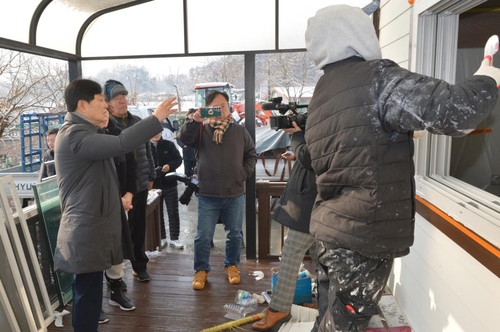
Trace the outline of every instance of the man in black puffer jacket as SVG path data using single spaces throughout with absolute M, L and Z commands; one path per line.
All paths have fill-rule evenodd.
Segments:
M 372 22 L 360 8 L 343 5 L 322 8 L 309 20 L 306 35 L 306 47 L 317 67 L 325 71 L 315 87 L 314 95 L 309 105 L 305 136 L 311 156 L 312 166 L 317 176 L 318 194 L 311 218 L 310 230 L 317 244 L 319 264 L 329 276 L 329 305 L 318 331 L 364 331 L 372 315 L 377 314 L 377 305 L 392 268 L 393 258 L 407 255 L 414 239 L 415 191 L 413 155 L 413 130 L 426 130 L 432 133 L 453 136 L 465 136 L 490 114 L 497 102 L 500 71 L 485 60 L 475 75 L 461 84 L 451 85 L 444 81 L 413 73 L 400 67 L 392 61 L 381 59 L 381 52 Z
M 137 163 L 137 192 L 132 201 L 133 208 L 128 211 L 128 215 L 134 249 L 135 261 L 132 261 L 133 272 L 139 281 L 149 281 L 150 277 L 147 271 L 147 264 L 149 260 L 143 248 L 145 240 L 146 218 L 146 212 L 148 192 L 151 188 L 156 176 L 154 168 L 154 161 L 151 153 L 149 141 L 139 147 L 135 152 Z M 132 115 L 128 110 L 128 105 L 127 96 L 128 92 L 121 82 L 114 80 L 108 80 L 103 87 L 105 99 L 109 106 L 109 110 L 111 114 L 110 120 L 121 130 L 129 127 L 142 120 L 138 116 Z

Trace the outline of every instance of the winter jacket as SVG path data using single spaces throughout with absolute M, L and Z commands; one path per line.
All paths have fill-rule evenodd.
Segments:
M 177 138 L 177 142 L 179 146 L 183 149 L 183 160 L 188 161 L 196 161 L 196 153 L 195 149 L 187 145 L 178 139 Z
M 257 158 L 254 143 L 245 127 L 233 123 L 229 125 L 223 136 L 223 140 L 221 144 L 217 144 L 213 140 L 214 129 L 209 125 L 204 125 L 195 121 L 188 119 L 181 128 L 180 133 L 180 140 L 186 144 L 198 150 L 197 160 L 198 162 L 198 167 L 197 171 L 199 183 L 199 194 L 203 196 L 228 198 L 240 196 L 245 193 L 245 182 L 253 173 Z
M 123 197 L 127 192 L 135 195 L 137 191 L 137 163 L 133 150 L 123 155 L 120 155 L 113 158 L 118 178 L 120 189 L 120 197 Z M 122 225 L 121 229 L 122 231 L 122 247 L 124 259 L 135 260 L 130 227 L 127 216 L 124 209 L 122 209 L 121 217 Z M 104 131 L 106 134 L 118 136 L 121 132 L 121 130 L 117 128 L 113 121 L 109 121 L 107 127 Z
M 162 188 L 167 187 L 177 186 L 177 181 L 175 177 L 165 177 L 166 174 L 175 172 L 178 167 L 182 164 L 182 158 L 175 144 L 171 141 L 161 138 L 156 144 L 151 142 L 151 148 L 155 166 L 162 167 L 167 164 L 169 165 L 169 171 L 166 173 L 160 169 L 156 171 L 156 179 L 152 187 L 160 189 Z
M 102 271 L 114 265 L 122 263 L 123 257 L 121 242 L 121 211 L 123 211 L 119 189 L 118 179 L 113 158 L 131 151 L 148 141 L 152 136 L 162 131 L 162 126 L 156 117 L 151 116 L 124 131 L 118 136 L 101 134 L 96 127 L 81 115 L 70 112 L 65 115 L 65 121 L 59 131 L 55 149 L 55 159 L 62 215 L 57 238 L 57 244 L 54 255 L 54 267 L 56 271 L 79 274 Z
M 39 181 L 41 181 L 41 179 L 55 175 L 56 175 L 55 165 L 54 163 L 50 163 L 50 164 L 42 164 L 40 172 Z M 49 149 L 44 152 L 42 160 L 44 163 L 46 162 L 53 161 L 54 159 L 54 151 Z
M 148 182 L 153 182 L 156 177 L 156 173 L 154 169 L 154 161 L 151 154 L 149 143 L 149 141 L 139 147 L 134 151 L 137 162 L 138 177 L 137 180 L 137 192 L 141 192 L 148 189 Z M 131 126 L 139 122 L 141 118 L 128 112 L 127 111 L 127 116 L 123 118 L 121 117 L 110 116 L 110 121 L 113 120 L 117 127 L 122 130 Z
M 304 137 L 304 132 L 300 131 L 293 134 L 291 138 L 292 150 L 295 155 L 295 162 L 292 171 L 278 205 L 273 214 L 273 219 L 285 226 L 297 231 L 305 233 L 309 233 L 309 228 L 311 213 L 317 193 L 316 186 L 316 176 L 312 168 L 310 155 Z
M 138 175 L 137 170 L 137 161 L 135 155 L 133 151 L 132 151 L 122 155 L 114 157 L 114 161 L 119 181 L 120 187 L 120 196 L 124 196 L 128 192 L 134 195 L 137 193 L 137 179 Z M 117 136 L 123 131 L 117 127 L 114 121 L 109 121 L 107 128 L 106 128 L 104 133 Z
M 454 136 L 463 136 L 472 130 L 490 114 L 497 101 L 498 93 L 495 81 L 487 76 L 474 76 L 461 84 L 451 85 L 441 80 L 413 73 L 400 67 L 390 60 L 379 60 L 365 61 L 359 57 L 353 57 L 325 66 L 323 75 L 316 85 L 314 95 L 309 106 L 305 136 L 311 156 L 312 166 L 317 176 L 318 199 L 312 214 L 310 230 L 315 239 L 326 242 L 333 247 L 349 248 L 371 258 L 390 258 L 408 254 L 414 238 L 415 192 L 413 154 L 413 130 L 426 130 L 432 133 Z

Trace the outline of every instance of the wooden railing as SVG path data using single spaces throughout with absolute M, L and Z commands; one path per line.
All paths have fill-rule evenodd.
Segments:
M 258 218 L 258 258 L 268 260 L 278 260 L 280 255 L 271 253 L 271 238 L 272 234 L 271 229 L 272 219 L 271 217 L 274 206 L 272 203 L 280 197 L 286 185 L 286 182 L 274 182 L 263 180 L 256 181 L 256 188 L 258 204 L 258 210 L 257 214 Z M 281 231 L 279 235 L 281 238 L 281 243 L 283 243 L 283 227 L 281 227 Z

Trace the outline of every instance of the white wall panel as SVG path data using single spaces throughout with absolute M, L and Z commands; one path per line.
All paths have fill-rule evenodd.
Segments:
M 382 57 L 386 59 L 390 59 L 397 63 L 400 63 L 408 60 L 409 50 L 409 35 L 407 35 L 382 48 Z
M 391 286 L 399 303 L 406 315 L 415 332 L 451 331 L 455 332 L 476 331 L 492 332 L 498 330 L 498 324 L 495 314 L 495 308 L 500 308 L 500 279 L 493 274 L 461 248 L 424 219 L 417 214 L 416 221 L 415 242 L 409 255 L 401 259 L 401 266 L 396 265 L 394 280 Z
M 410 26 L 409 24 L 411 16 L 411 11 L 405 11 L 388 25 L 380 29 L 379 42 L 382 48 L 404 37 L 405 36 L 409 35 L 410 31 Z M 409 44 L 407 48 L 409 49 Z
M 388 25 L 398 17 L 404 13 L 404 12 L 409 10 L 411 6 L 410 6 L 408 2 L 404 0 L 391 0 L 386 3 L 381 10 L 379 27 L 382 28 Z

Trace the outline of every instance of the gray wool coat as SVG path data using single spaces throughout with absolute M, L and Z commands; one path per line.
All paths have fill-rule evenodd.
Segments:
M 121 235 L 121 212 L 122 206 L 118 179 L 113 158 L 131 151 L 147 141 L 162 130 L 161 124 L 156 117 L 151 116 L 124 130 L 119 136 L 101 134 L 96 126 L 83 117 L 73 113 L 68 113 L 56 139 L 55 150 L 55 161 L 62 214 L 54 257 L 54 267 L 56 271 L 79 274 L 103 271 L 114 265 L 122 263 L 123 257 Z

